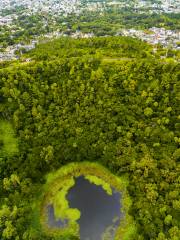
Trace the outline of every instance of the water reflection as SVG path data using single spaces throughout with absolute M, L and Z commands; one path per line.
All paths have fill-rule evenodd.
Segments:
M 67 226 L 68 222 L 67 220 L 63 220 L 59 219 L 58 220 L 55 218 L 54 209 L 53 205 L 48 205 L 47 208 L 48 224 L 49 227 L 52 228 L 62 228 Z
M 79 209 L 81 213 L 81 218 L 77 221 L 80 225 L 80 240 L 98 240 L 102 239 L 103 233 L 107 232 L 106 237 L 108 234 L 111 240 L 114 238 L 115 231 L 118 225 L 119 225 L 119 221 L 122 216 L 120 209 L 121 208 L 120 203 L 121 194 L 113 190 L 113 195 L 108 195 L 102 187 L 91 183 L 82 176 L 76 179 L 76 184 L 69 191 L 67 198 L 69 202 L 69 207 Z
M 112 240 L 114 239 L 115 232 L 123 215 L 120 210 L 121 208 L 120 199 L 121 201 L 121 194 L 113 189 L 113 195 L 108 195 L 106 191 L 100 186 L 91 183 L 82 176 L 77 178 L 74 186 L 70 189 L 67 195 L 67 199 L 69 203 L 69 208 L 76 208 L 81 211 L 81 216 L 78 221 L 80 228 L 80 240 L 101 240 L 105 239 Z M 68 220 L 63 220 L 55 218 L 53 205 L 48 205 L 47 209 L 48 221 L 48 226 L 51 228 L 62 228 L 68 226 Z

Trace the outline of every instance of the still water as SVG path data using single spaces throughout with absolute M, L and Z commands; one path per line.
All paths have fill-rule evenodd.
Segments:
M 122 195 L 114 190 L 112 195 L 108 195 L 104 189 L 100 186 L 91 183 L 82 176 L 77 178 L 76 177 L 76 182 L 74 186 L 70 189 L 67 195 L 67 199 L 69 203 L 70 208 L 76 208 L 80 210 L 81 216 L 78 222 L 80 226 L 80 240 L 103 240 L 102 236 L 104 232 L 105 232 L 109 229 L 108 233 L 109 239 L 113 240 L 115 232 L 123 215 L 120 210 L 121 208 L 120 201 Z M 54 211 L 52 206 L 49 206 L 49 214 L 48 212 L 49 220 L 49 225 L 52 227 L 62 227 L 66 223 L 59 220 L 60 221 L 55 221 L 54 216 Z
M 53 205 L 48 205 L 47 209 L 48 221 L 48 226 L 51 228 L 61 228 L 67 226 L 68 221 L 66 220 L 62 220 L 60 219 L 56 220 L 54 210 Z
M 100 186 L 91 183 L 83 177 L 76 178 L 76 183 L 69 191 L 67 198 L 69 202 L 70 207 L 79 209 L 81 213 L 81 217 L 78 222 L 80 225 L 80 234 L 81 240 L 98 240 L 102 239 L 101 236 L 105 231 L 108 227 L 114 225 L 116 228 L 119 224 L 119 220 L 121 216 L 120 207 L 121 209 L 120 202 L 120 193 L 114 191 L 112 195 L 108 195 L 104 189 Z M 113 229 L 111 234 L 114 235 Z M 113 219 L 117 220 L 113 223 Z

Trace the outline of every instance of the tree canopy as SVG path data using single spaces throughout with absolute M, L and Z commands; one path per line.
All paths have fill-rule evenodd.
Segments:
M 38 192 L 45 181 L 45 174 L 70 162 L 97 161 L 119 176 L 123 174 L 127 176 L 130 182 L 128 190 L 133 202 L 129 212 L 134 219 L 138 230 L 133 239 L 140 240 L 178 240 L 180 235 L 179 167 L 180 152 L 178 148 L 180 141 L 179 83 L 180 63 L 160 60 L 153 55 L 150 46 L 142 42 L 125 38 L 96 38 L 85 40 L 74 40 L 62 39 L 41 45 L 29 54 L 33 61 L 27 64 L 19 62 L 3 66 L 0 71 L 0 115 L 3 120 L 11 122 L 18 140 L 19 151 L 11 155 L 3 155 L 0 159 L 0 236 L 1 240 L 30 240 L 50 239 L 43 232 L 35 227 L 34 216 L 32 216 L 32 201 L 38 197 Z

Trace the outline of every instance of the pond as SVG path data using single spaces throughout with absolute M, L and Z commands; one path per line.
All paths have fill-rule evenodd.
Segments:
M 78 209 L 81 213 L 81 217 L 77 221 L 80 227 L 80 240 L 99 240 L 103 239 L 102 237 L 104 233 L 110 237 L 107 239 L 114 239 L 115 232 L 120 223 L 120 219 L 124 216 L 121 212 L 121 207 L 120 202 L 121 196 L 120 192 L 115 191 L 112 187 L 112 194 L 108 194 L 100 185 L 97 185 L 84 178 L 83 176 L 78 176 L 80 177 L 75 178 L 75 185 L 69 189 L 66 197 L 68 201 L 70 208 L 74 208 Z M 49 227 L 56 227 L 63 228 L 67 223 L 67 221 L 63 221 L 55 219 L 53 205 L 48 206 L 48 223 Z
M 136 228 L 132 218 L 128 213 L 130 207 L 132 202 L 127 190 L 128 183 L 128 179 L 126 175 L 117 176 L 113 174 L 106 168 L 98 163 L 84 162 L 80 163 L 70 163 L 50 173 L 46 176 L 46 182 L 41 191 L 40 199 L 34 203 L 33 217 L 37 208 L 40 212 L 40 218 L 38 219 L 37 226 L 41 227 L 43 233 L 53 238 L 62 238 L 70 239 L 71 235 L 74 239 L 87 240 L 109 240 L 130 239 L 136 231 Z
M 52 204 L 50 205 L 47 206 L 47 207 L 48 223 L 47 223 L 50 228 L 61 228 L 65 227 L 68 223 L 67 220 L 63 220 L 59 219 L 57 220 L 55 217 L 54 208 Z

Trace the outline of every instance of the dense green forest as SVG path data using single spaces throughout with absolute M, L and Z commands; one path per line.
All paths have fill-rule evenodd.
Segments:
M 179 163 L 180 151 L 178 147 L 180 142 L 180 113 L 179 109 L 180 91 L 179 79 L 180 75 L 180 64 L 174 61 L 169 62 L 160 59 L 153 54 L 151 46 L 135 39 L 114 37 L 110 38 L 99 38 L 79 40 L 62 39 L 40 45 L 26 56 L 33 60 L 29 63 L 17 62 L 1 64 L 0 75 L 0 124 L 5 123 L 13 127 L 10 143 L 14 146 L 14 151 L 8 154 L 9 150 L 2 150 L 6 144 L 4 127 L 0 127 L 0 240 L 52 240 L 41 229 L 36 226 L 32 212 L 33 202 L 37 199 L 45 180 L 45 175 L 53 170 L 71 162 L 80 162 L 84 161 L 97 162 L 108 168 L 111 172 L 119 176 L 125 175 L 129 180 L 128 192 L 132 200 L 132 205 L 129 211 L 135 222 L 137 231 L 131 239 L 138 240 L 180 240 L 180 228 Z M 66 240 L 75 238 L 68 236 Z
M 180 14 L 170 13 L 164 13 L 160 14 L 156 13 L 149 14 L 149 12 L 140 14 L 139 12 L 135 12 L 134 9 L 128 8 L 119 9 L 115 6 L 107 10 L 102 14 L 99 12 L 89 12 L 83 13 L 80 17 L 75 15 L 69 16 L 66 20 L 68 29 L 73 30 L 79 30 L 83 32 L 93 32 L 96 36 L 115 35 L 119 30 L 123 28 L 148 29 L 152 27 L 159 27 L 159 28 L 163 27 L 167 29 L 178 30 L 180 26 L 179 22 Z M 64 21 L 60 19 L 56 20 L 59 22 Z
M 76 40 L 67 38 L 62 38 L 61 41 L 57 40 L 51 41 L 45 44 L 39 45 L 35 49 L 28 53 L 25 57 L 29 57 L 35 60 L 50 60 L 62 58 L 69 58 L 73 59 L 85 57 L 89 59 L 94 58 L 99 59 L 103 58 L 107 59 L 112 58 L 116 59 L 119 58 L 127 58 L 125 59 L 131 58 L 131 60 L 134 58 L 141 58 L 146 57 L 153 58 L 152 52 L 153 50 L 151 45 L 149 45 L 142 41 L 139 41 L 129 37 L 100 37 L 102 38 L 84 39 L 80 39 Z

